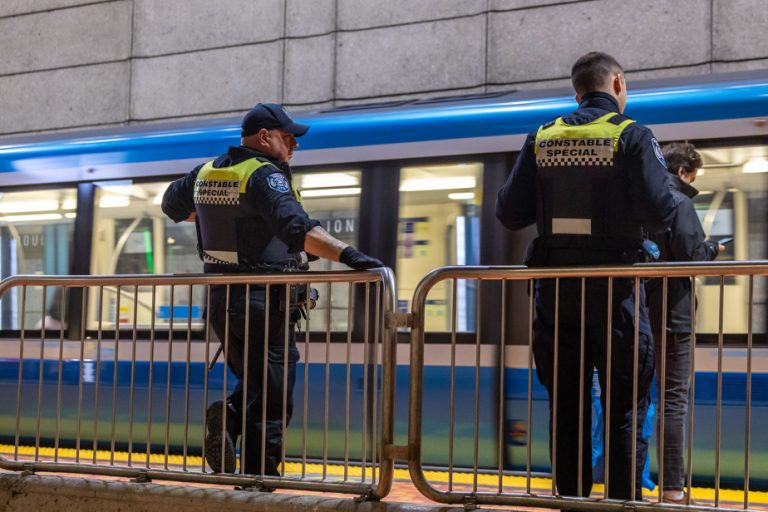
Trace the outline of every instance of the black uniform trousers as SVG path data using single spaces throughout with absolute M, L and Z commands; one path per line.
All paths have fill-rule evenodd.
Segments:
M 606 407 L 608 287 L 608 279 L 586 279 L 584 326 L 584 372 L 580 377 L 581 323 L 581 279 L 561 279 L 559 285 L 558 354 L 555 362 L 555 305 L 556 283 L 554 279 L 539 280 L 536 284 L 536 313 L 533 348 L 538 378 L 548 391 L 550 404 L 550 456 L 555 462 L 555 480 L 559 493 L 566 496 L 578 496 L 579 378 L 583 380 L 582 402 L 583 407 L 582 496 L 588 496 L 592 486 L 591 449 L 591 394 L 593 367 L 598 369 L 604 411 Z M 611 366 L 611 406 L 609 422 L 610 427 L 609 480 L 609 498 L 632 499 L 631 471 L 632 465 L 634 338 L 634 315 L 635 303 L 634 280 L 613 279 Z M 654 355 L 644 291 L 641 285 L 636 427 L 636 477 L 634 487 L 635 499 L 641 499 L 642 470 L 646 460 L 647 442 L 642 439 L 642 427 L 650 399 L 650 386 L 654 369 Z M 553 442 L 554 383 L 555 367 L 558 375 L 557 392 L 556 451 Z
M 269 321 L 267 337 L 268 347 L 266 388 L 263 387 L 266 304 L 266 291 L 264 286 L 250 286 L 250 297 L 246 298 L 245 285 L 230 285 L 228 310 L 226 286 L 211 286 L 210 324 L 221 341 L 227 340 L 227 365 L 238 379 L 235 388 L 227 400 L 227 430 L 236 444 L 238 435 L 245 444 L 245 467 L 240 470 L 245 474 L 262 474 L 262 436 L 265 436 L 264 475 L 279 475 L 279 465 L 282 459 L 283 430 L 283 397 L 285 392 L 286 427 L 291 420 L 293 409 L 293 393 L 296 376 L 296 366 L 299 356 L 295 343 L 296 311 L 290 312 L 288 325 L 286 326 L 284 290 L 283 285 L 270 287 Z M 248 316 L 248 361 L 245 360 L 246 299 L 250 301 Z M 243 395 L 247 388 L 246 413 L 246 432 L 242 432 Z M 266 400 L 266 432 L 262 430 L 262 409 L 265 396 Z M 285 340 L 286 327 L 288 331 L 288 365 L 285 364 L 286 345 Z M 247 384 L 245 380 L 246 364 L 248 369 Z M 287 372 L 287 387 L 283 385 Z

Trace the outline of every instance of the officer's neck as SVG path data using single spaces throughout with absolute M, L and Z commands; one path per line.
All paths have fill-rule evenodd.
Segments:
M 617 99 L 609 93 L 601 91 L 593 91 L 595 92 L 590 92 L 583 95 L 579 104 L 579 108 L 599 108 L 615 112 L 619 112 L 619 105 Z

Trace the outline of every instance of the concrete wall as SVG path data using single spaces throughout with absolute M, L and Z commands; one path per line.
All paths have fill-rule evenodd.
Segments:
M 0 135 L 202 117 L 238 115 L 258 101 L 276 101 L 301 109 L 393 99 L 566 85 L 570 66 L 578 56 L 594 48 L 614 54 L 633 78 L 703 74 L 748 69 L 768 69 L 768 11 L 763 0 L 223 0 L 2 0 L 0 12 Z

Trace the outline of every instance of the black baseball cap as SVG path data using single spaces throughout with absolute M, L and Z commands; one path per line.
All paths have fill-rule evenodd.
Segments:
M 310 126 L 296 123 L 292 120 L 281 105 L 273 103 L 259 103 L 250 110 L 243 118 L 241 124 L 241 136 L 245 137 L 256 133 L 263 128 L 268 129 L 273 129 L 278 128 L 297 137 L 304 135 L 308 130 Z

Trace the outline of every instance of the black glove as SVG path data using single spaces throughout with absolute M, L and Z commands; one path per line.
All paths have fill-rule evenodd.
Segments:
M 347 246 L 341 253 L 339 261 L 356 270 L 364 270 L 385 266 L 380 260 L 369 256 L 357 250 L 350 246 Z

